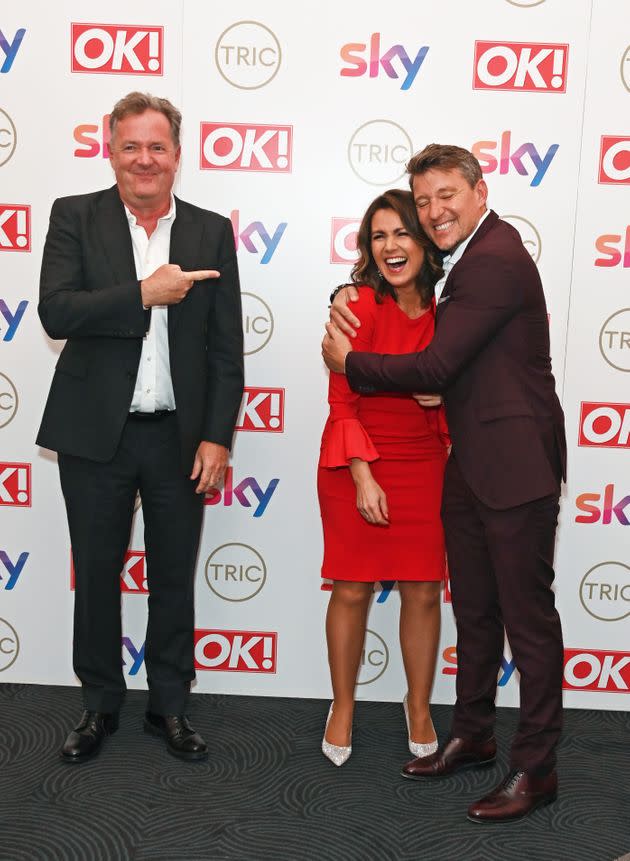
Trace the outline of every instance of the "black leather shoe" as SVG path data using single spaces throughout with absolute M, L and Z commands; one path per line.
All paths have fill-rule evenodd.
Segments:
M 402 774 L 406 778 L 416 779 L 445 777 L 466 768 L 487 766 L 495 763 L 496 751 L 496 742 L 494 737 L 482 742 L 455 737 L 448 740 L 444 747 L 440 748 L 433 754 L 412 760 L 403 767 Z
M 179 758 L 191 761 L 197 761 L 207 758 L 208 752 L 206 743 L 200 735 L 193 728 L 185 715 L 159 715 L 146 711 L 144 722 L 144 730 L 149 733 L 161 736 L 166 739 L 168 752 Z
M 503 822 L 520 819 L 528 815 L 538 808 L 549 804 L 556 800 L 558 789 L 558 780 L 555 770 L 542 777 L 523 771 L 515 770 L 509 774 L 493 791 L 479 801 L 471 805 L 468 810 L 468 820 L 475 822 Z
M 63 761 L 76 763 L 85 761 L 98 753 L 105 737 L 114 733 L 118 728 L 118 715 L 86 710 L 82 715 L 80 722 L 69 734 L 60 752 L 61 757 Z

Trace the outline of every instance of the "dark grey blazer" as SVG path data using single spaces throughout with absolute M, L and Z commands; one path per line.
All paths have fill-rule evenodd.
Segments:
M 37 440 L 39 446 L 105 463 L 115 454 L 130 406 L 149 314 L 143 309 L 127 218 L 116 186 L 101 192 L 57 199 L 52 208 L 41 268 L 39 315 L 47 334 L 54 339 L 67 339 L 56 367 Z M 182 302 L 168 307 L 168 326 L 171 369 L 184 472 L 190 472 L 199 441 L 206 440 L 229 447 L 243 391 L 243 338 L 239 281 L 233 233 L 229 219 L 176 199 L 176 216 L 171 232 L 170 262 L 179 264 L 183 270 L 220 269 L 221 278 L 196 283 Z

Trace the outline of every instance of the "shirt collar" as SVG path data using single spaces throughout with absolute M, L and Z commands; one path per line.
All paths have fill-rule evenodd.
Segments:
M 488 208 L 481 217 L 477 225 L 471 234 L 456 247 L 452 253 L 444 255 L 442 265 L 447 264 L 449 269 L 457 263 L 461 258 L 468 245 L 483 222 L 491 212 Z
M 169 211 L 163 216 L 158 219 L 158 223 L 165 221 L 174 220 L 176 209 L 175 197 L 171 191 L 170 200 L 170 204 Z M 130 227 L 137 227 L 137 221 L 136 217 L 129 209 L 126 204 L 123 203 L 127 219 Z

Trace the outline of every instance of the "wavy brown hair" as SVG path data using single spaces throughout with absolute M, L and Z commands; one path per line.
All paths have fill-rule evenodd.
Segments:
M 424 251 L 424 260 L 416 281 L 416 289 L 420 296 L 423 307 L 429 305 L 434 293 L 434 286 L 442 275 L 442 270 L 436 250 L 422 229 L 418 221 L 415 206 L 411 192 L 400 189 L 390 189 L 377 197 L 368 207 L 362 219 L 357 238 L 357 249 L 360 255 L 351 272 L 350 277 L 352 283 L 367 285 L 374 289 L 376 301 L 381 304 L 386 294 L 397 300 L 396 291 L 380 273 L 372 255 L 371 244 L 372 232 L 371 227 L 374 214 L 381 209 L 392 210 L 398 214 L 405 229 L 413 239 Z

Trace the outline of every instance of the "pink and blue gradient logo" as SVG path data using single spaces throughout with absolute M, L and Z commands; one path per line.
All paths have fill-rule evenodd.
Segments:
M 144 641 L 141 645 L 137 646 L 129 636 L 122 636 L 122 651 L 123 655 L 122 662 L 126 674 L 130 676 L 135 676 L 144 664 L 145 646 Z
M 74 140 L 78 145 L 74 152 L 74 156 L 78 158 L 91 158 L 99 156 L 106 159 L 110 157 L 109 146 L 110 139 L 109 118 L 109 112 L 101 118 L 100 124 L 92 123 L 81 124 L 75 127 L 73 134 Z
M 269 264 L 287 227 L 287 223 L 280 222 L 274 230 L 268 231 L 260 220 L 252 222 L 245 227 L 241 227 L 239 210 L 233 210 L 230 215 L 237 251 L 241 243 L 249 253 L 258 254 L 262 251 L 260 265 Z
M 369 43 L 348 43 L 343 45 L 340 52 L 341 58 L 346 64 L 340 71 L 340 75 L 344 77 L 359 77 L 367 74 L 371 78 L 377 78 L 383 72 L 391 79 L 402 79 L 400 90 L 407 91 L 411 87 L 424 61 L 429 50 L 429 46 L 420 47 L 414 57 L 401 44 L 396 44 L 387 49 L 381 49 L 381 33 L 371 33 Z
M 0 74 L 5 74 L 9 72 L 20 48 L 23 39 L 26 32 L 26 28 L 21 28 L 17 30 L 12 38 L 5 36 L 0 29 Z
M 442 675 L 457 675 L 457 652 L 455 646 L 449 646 L 443 650 L 442 654 L 443 664 L 441 671 Z M 501 659 L 501 665 L 497 682 L 498 687 L 504 687 L 510 680 L 513 675 L 516 668 L 514 660 L 503 655 Z
M 613 267 L 620 266 L 623 268 L 630 268 L 630 225 L 626 226 L 624 234 L 604 234 L 596 238 L 596 250 L 602 255 L 595 259 L 595 266 L 600 267 Z
M 8 591 L 14 588 L 22 572 L 29 555 L 29 551 L 23 551 L 18 555 L 13 554 L 13 559 L 6 550 L 0 550 L 0 588 Z
M 603 493 L 582 493 L 576 499 L 576 507 L 581 513 L 576 515 L 575 523 L 592 524 L 600 522 L 603 526 L 615 522 L 625 526 L 630 524 L 626 510 L 630 504 L 630 495 L 618 497 L 616 501 L 614 484 L 609 484 L 604 487 Z
M 0 299 L 0 340 L 7 342 L 12 340 L 28 306 L 28 300 L 22 300 L 17 303 L 12 302 L 10 306 L 4 299 Z
M 499 141 L 493 140 L 483 140 L 475 142 L 471 149 L 473 153 L 480 162 L 482 173 L 487 174 L 498 170 L 499 174 L 504 175 L 514 171 L 523 176 L 531 177 L 530 186 L 536 187 L 542 182 L 559 148 L 559 144 L 555 143 L 550 145 L 544 153 L 531 142 L 522 143 L 514 148 L 511 139 L 513 134 L 509 129 L 501 133 Z
M 246 477 L 237 484 L 234 483 L 233 467 L 227 467 L 224 484 L 222 489 L 206 495 L 204 504 L 212 506 L 222 503 L 225 507 L 230 507 L 236 502 L 246 508 L 254 508 L 253 517 L 258 518 L 263 515 L 281 479 L 277 478 L 272 478 L 265 489 L 254 477 Z

